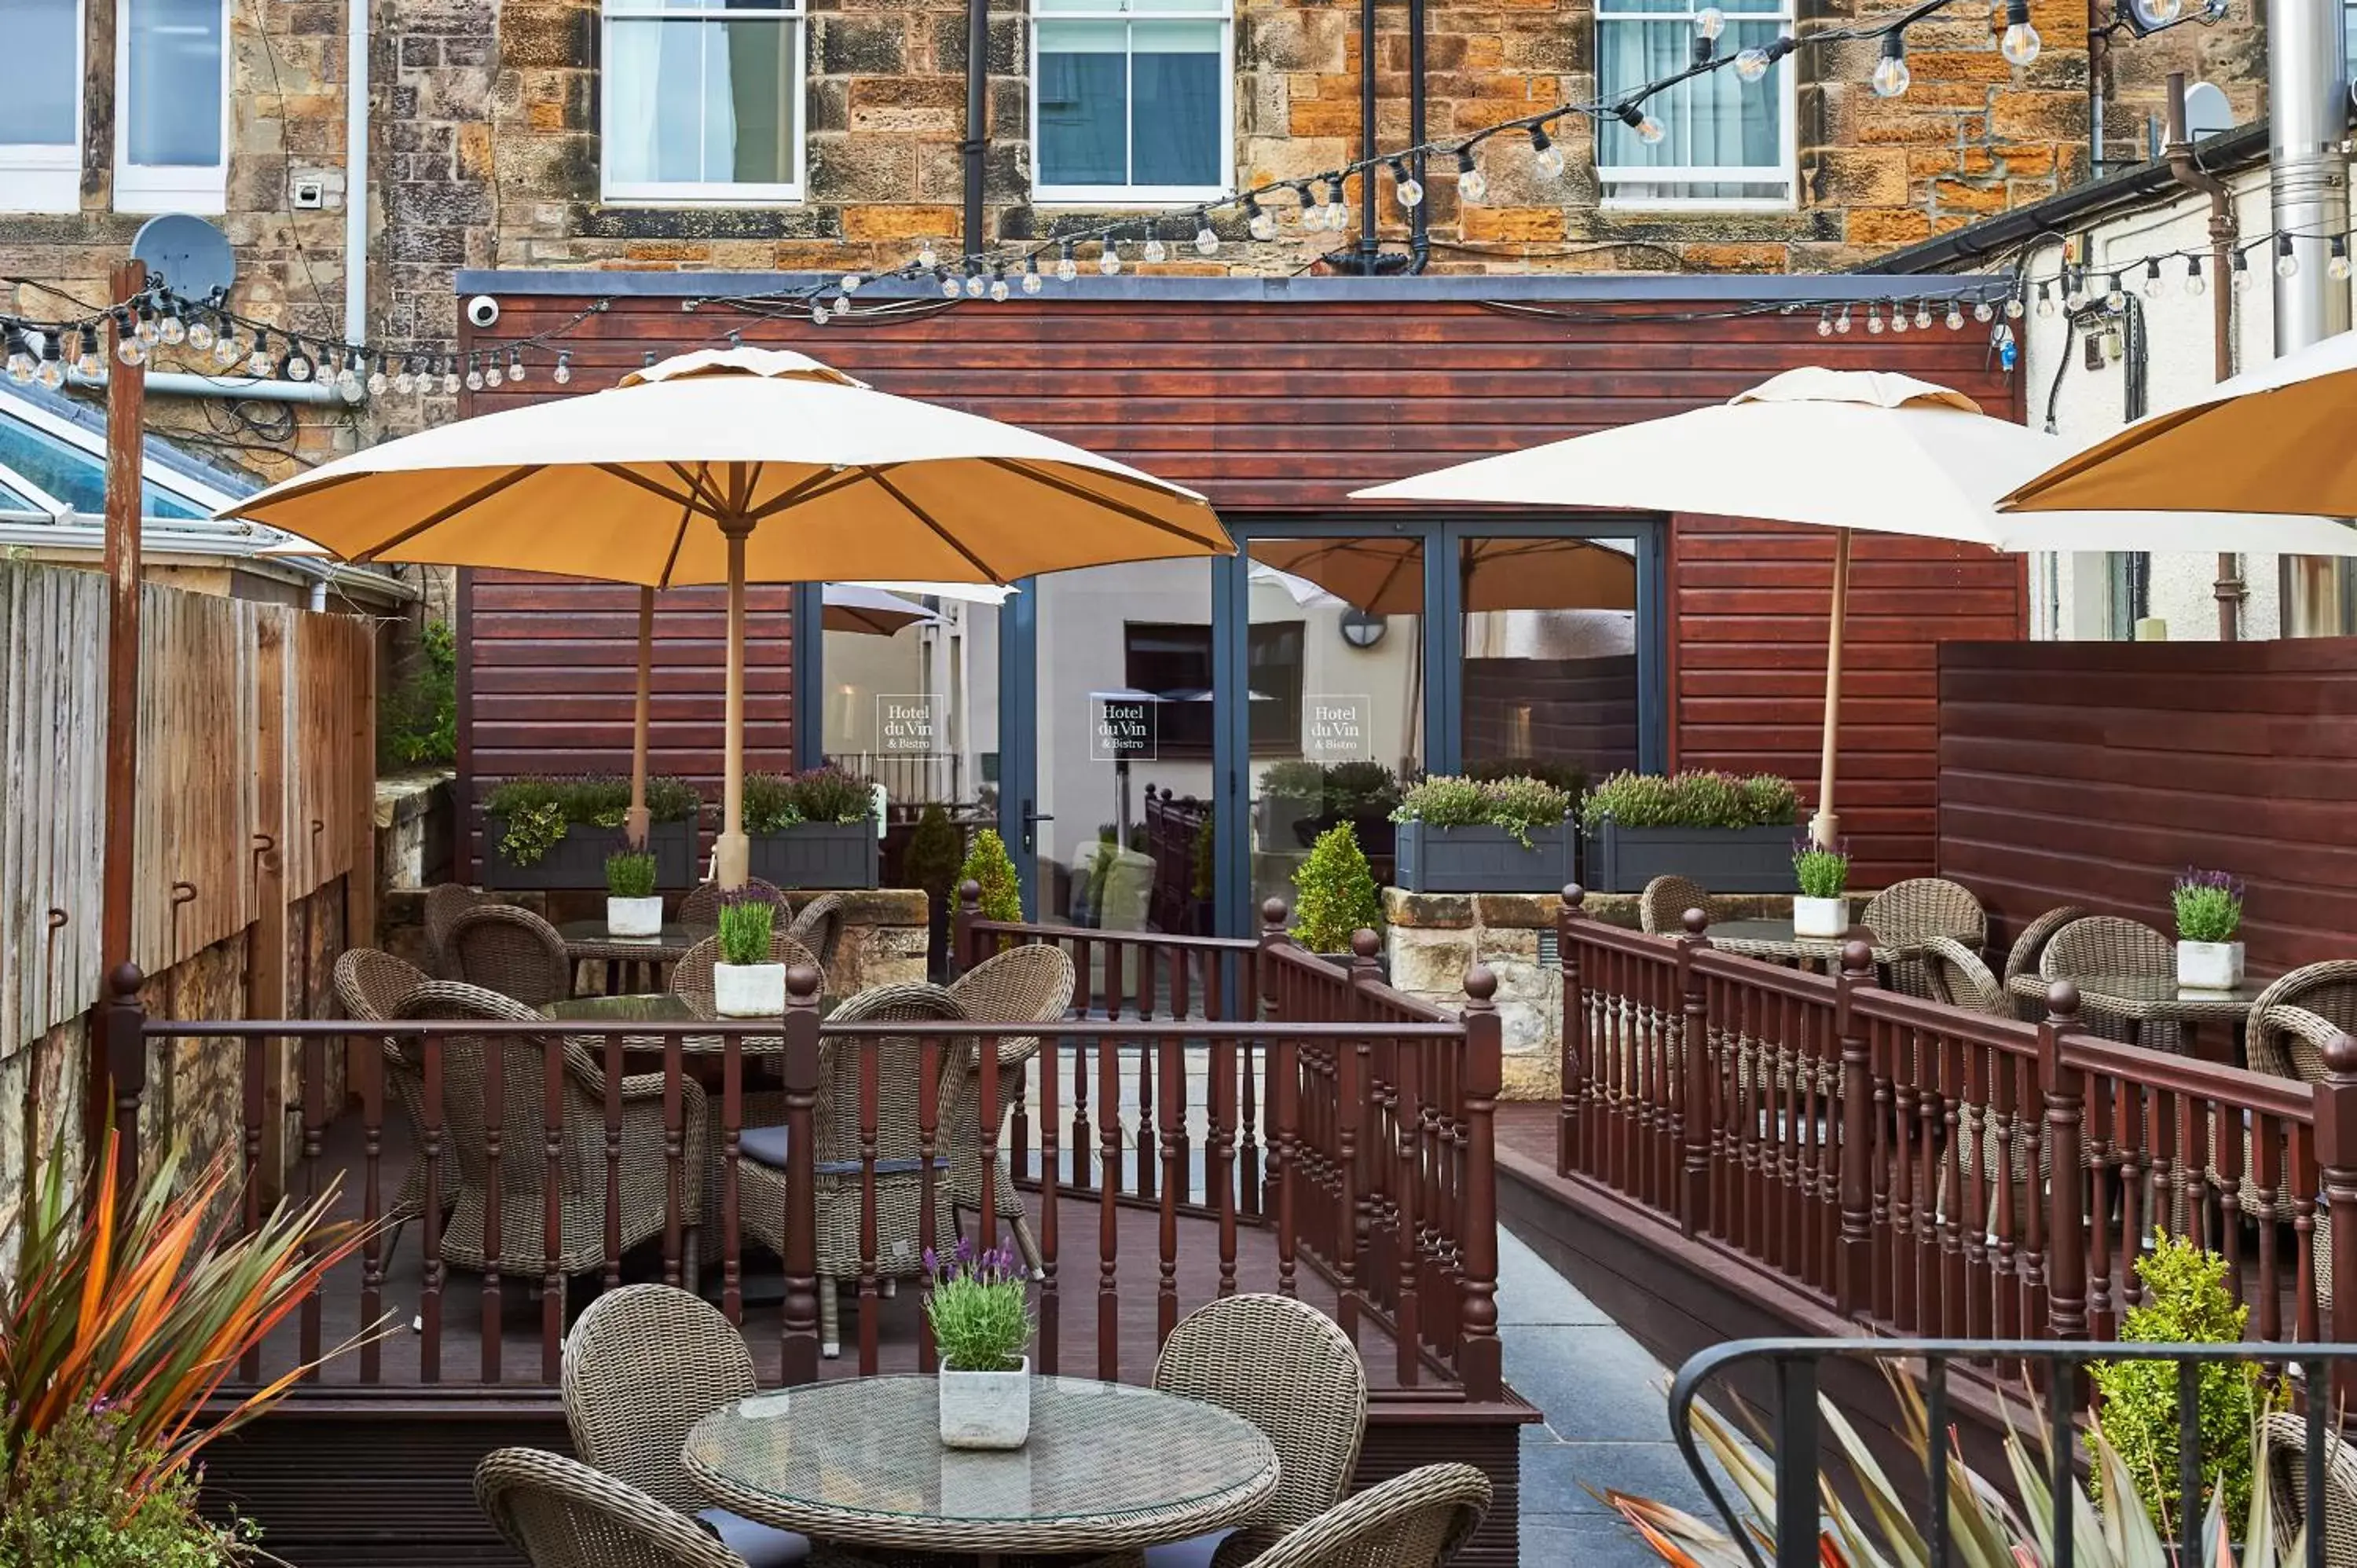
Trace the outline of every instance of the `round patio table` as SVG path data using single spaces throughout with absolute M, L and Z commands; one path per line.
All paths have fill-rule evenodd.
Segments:
M 768 1018 L 721 1019 L 710 1007 L 708 995 L 665 993 L 575 997 L 542 1005 L 540 1011 L 552 1020 L 586 1024 L 707 1023 L 737 1030 L 742 1052 L 748 1057 L 780 1054 L 784 1048 L 784 1037 Z M 719 1055 L 726 1047 L 722 1034 L 682 1036 L 681 1047 L 684 1054 Z M 662 1036 L 624 1036 L 625 1049 L 658 1055 L 666 1047 Z M 844 998 L 821 996 L 817 1008 L 822 1018 L 833 1013 Z
M 849 1545 L 965 1557 L 1121 1552 L 1192 1537 L 1246 1520 L 1268 1500 L 1278 1480 L 1278 1460 L 1266 1437 L 1252 1423 L 1216 1406 L 1135 1386 L 1043 1376 L 1032 1380 L 1030 1437 L 1019 1451 L 985 1452 L 950 1450 L 939 1440 L 937 1380 L 926 1376 L 893 1376 L 825 1381 L 753 1397 L 702 1419 L 688 1434 L 682 1457 L 690 1475 L 714 1503 L 762 1523 Z
M 2115 1019 L 2127 1026 L 2131 1044 L 2143 1045 L 2147 1025 L 2179 1025 L 2180 1054 L 2234 1065 L 2250 1009 L 2269 982 L 2252 976 L 2230 990 L 2192 990 L 2180 987 L 2173 976 L 2136 975 L 2069 976 L 2078 992 L 2082 1015 Z M 2043 1006 L 2056 980 L 2034 974 L 2017 975 L 2007 984 L 2009 993 Z
M 627 976 L 632 964 L 638 966 L 646 984 L 660 984 L 672 965 L 675 964 L 696 942 L 716 933 L 716 926 L 665 921 L 655 937 L 619 937 L 610 935 L 603 919 L 591 918 L 563 922 L 556 928 L 575 965 L 590 962 L 615 967 Z
M 1796 936 L 1791 918 L 1730 920 L 1708 926 L 1705 933 L 1714 947 L 1746 956 L 1806 961 L 1822 961 L 1837 970 L 1844 947 L 1854 939 L 1868 941 L 1875 964 L 1883 969 L 1922 954 L 1925 936 L 1903 933 L 1882 935 L 1858 924 L 1838 939 Z

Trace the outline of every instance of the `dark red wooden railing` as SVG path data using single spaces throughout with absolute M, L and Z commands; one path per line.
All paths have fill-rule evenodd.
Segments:
M 1556 1171 L 1611 1189 L 1720 1251 L 1732 1267 L 1770 1273 L 1860 1324 L 1906 1336 L 2113 1337 L 2142 1291 L 2132 1265 L 2158 1226 L 2223 1254 L 2256 1338 L 2309 1342 L 2357 1337 L 2357 1041 L 2328 1050 L 2325 1080 L 2306 1083 L 2111 1041 L 2077 1028 L 2075 991 L 2058 983 L 2042 1022 L 1982 1015 L 1878 986 L 1867 945 L 1853 943 L 1835 974 L 1816 974 L 1719 951 L 1698 925 L 1679 938 L 1644 936 L 1587 918 L 1571 888 L 1558 925 L 1566 997 Z
M 1283 934 L 1281 908 L 1259 941 L 989 924 L 967 908 L 958 923 L 956 952 L 966 960 L 1017 941 L 1074 947 L 1084 991 L 1073 1016 L 1057 1023 L 840 1023 L 821 1018 L 814 974 L 794 974 L 783 1019 L 756 1023 L 182 1021 L 145 1016 L 131 972 L 116 976 L 106 1015 L 118 1126 L 138 1128 L 151 1049 L 168 1061 L 189 1042 L 234 1054 L 242 1089 L 229 1145 L 244 1163 L 246 1222 L 277 1198 L 339 1191 L 338 1214 L 372 1227 L 359 1257 L 305 1302 L 289 1330 L 247 1359 L 245 1379 L 274 1378 L 389 1316 L 393 1328 L 308 1380 L 367 1388 L 554 1382 L 559 1376 L 568 1295 L 640 1276 L 709 1289 L 784 1382 L 934 1359 L 917 1313 L 911 1348 L 881 1338 L 877 1305 L 892 1289 L 878 1256 L 882 1041 L 918 1036 L 922 1234 L 950 1198 L 941 1158 L 953 1138 L 973 1138 L 982 1171 L 1002 1153 L 1028 1193 L 1041 1256 L 1037 1370 L 1144 1380 L 1151 1369 L 1124 1347 L 1157 1347 L 1184 1312 L 1213 1294 L 1264 1288 L 1312 1299 L 1371 1349 L 1379 1331 L 1388 1382 L 1434 1398 L 1499 1399 L 1493 1113 L 1501 1068 L 1493 980 L 1476 970 L 1461 1016 L 1413 1001 L 1383 985 L 1370 947 L 1347 971 L 1300 950 Z M 857 1185 L 859 1263 L 845 1283 L 843 1359 L 821 1367 L 815 1145 L 823 1056 L 855 1049 L 856 1157 L 832 1178 Z M 481 1268 L 446 1260 L 444 1156 L 453 1138 L 454 1041 L 507 1066 L 468 1075 L 482 1085 Z M 747 1235 L 737 1153 L 754 1108 L 788 1129 L 781 1300 L 751 1300 L 770 1254 Z M 659 1160 L 662 1225 L 639 1249 L 625 1248 L 625 1189 Z M 424 1202 L 397 1241 L 379 1228 L 404 1149 L 424 1173 Z M 595 1210 L 596 1259 L 568 1279 L 557 1255 L 566 1198 Z M 997 1061 L 1006 1040 L 1039 1039 L 1014 1105 L 1001 1108 Z M 417 1115 L 389 1090 L 388 1043 L 418 1066 Z M 587 1127 L 567 1047 L 587 1050 L 602 1090 Z M 979 1101 L 951 1110 L 942 1069 L 972 1060 Z M 294 1154 L 284 1171 L 264 1167 L 267 1123 L 284 1115 Z M 627 1072 L 661 1072 L 661 1101 L 625 1101 Z M 982 1181 L 980 1235 L 1000 1235 L 995 1183 Z M 705 1096 L 703 1166 L 693 1157 L 692 1083 Z

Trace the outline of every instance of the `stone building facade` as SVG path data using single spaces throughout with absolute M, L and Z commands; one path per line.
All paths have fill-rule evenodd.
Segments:
M 967 19 L 958 0 L 792 0 L 777 7 L 799 53 L 796 200 L 620 199 L 600 117 L 619 112 L 601 67 L 631 0 L 371 0 L 367 339 L 394 350 L 447 349 L 457 333 L 453 270 L 489 266 L 770 271 L 894 265 L 930 239 L 955 256 L 962 180 Z M 1608 186 L 1598 132 L 1582 119 L 1559 128 L 1564 173 L 1542 174 L 1526 139 L 1507 136 L 1482 148 L 1483 199 L 1464 200 L 1448 158 L 1426 170 L 1427 268 L 1456 271 L 1814 271 L 1848 266 L 2083 180 L 2092 165 L 2089 11 L 2079 0 L 2035 0 L 2043 52 L 2024 70 L 1998 53 L 2004 7 L 1970 0 L 1910 29 L 1911 89 L 1887 100 L 1867 87 L 1877 46 L 1857 42 L 1803 51 L 1752 91 L 1773 96 L 1792 71 L 1778 196 L 1738 204 L 1653 201 L 1670 187 Z M 347 12 L 342 0 L 226 0 L 226 163 L 217 203 L 188 205 L 221 223 L 241 259 L 236 308 L 294 331 L 339 335 L 345 265 Z M 1222 28 L 1227 186 L 1308 177 L 1359 156 L 1361 43 L 1359 8 L 1325 0 L 1106 0 L 1096 15 L 1155 7 Z M 1427 13 L 1425 118 L 1431 136 L 1448 138 L 1616 86 L 1598 39 L 1617 0 L 1436 0 Z M 55 308 L 47 287 L 94 300 L 143 217 L 117 210 L 126 118 L 117 102 L 119 20 L 150 0 L 27 0 L 30 12 L 74 15 L 83 78 L 74 192 L 54 210 L 0 218 L 0 274 L 18 280 L 17 309 Z M 987 226 L 994 242 L 1099 227 L 1118 204 L 1034 200 L 1035 28 L 1088 0 L 998 0 L 989 22 Z M 2131 156 L 2165 71 L 2190 65 L 2255 113 L 2264 73 L 2251 0 L 2233 0 L 2224 20 L 2143 40 L 2102 40 L 2111 155 Z M 154 417 L 268 473 L 447 413 L 439 392 L 240 420 L 220 405 L 158 399 Z M 1354 233 L 1300 230 L 1282 199 L 1278 237 L 1254 242 L 1240 216 L 1222 216 L 1219 253 L 1197 255 L 1187 204 L 1160 213 L 1171 258 L 1145 271 L 1296 274 L 1358 243 Z M 1412 99 L 1405 4 L 1386 0 L 1374 9 L 1378 145 L 1406 144 Z M 1730 29 L 1824 28 L 1871 12 L 1845 1 L 1745 0 Z M 1383 250 L 1404 256 L 1411 233 L 1387 175 L 1377 181 Z M 1634 57 L 1657 63 L 1683 46 L 1684 16 Z M 15 186 L 0 146 L 0 208 Z

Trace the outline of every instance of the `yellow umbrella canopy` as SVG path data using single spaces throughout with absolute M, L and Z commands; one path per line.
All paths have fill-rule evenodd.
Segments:
M 1637 601 L 1634 556 L 1597 542 L 1577 539 L 1491 536 L 1467 542 L 1459 565 L 1464 586 L 1462 608 L 1473 612 L 1574 608 L 1633 609 Z M 1415 537 L 1374 536 L 1258 540 L 1249 547 L 1253 561 L 1309 582 L 1370 615 L 1419 615 L 1425 613 L 1422 542 Z
M 1208 502 L 1197 494 L 1050 437 L 942 406 L 890 396 L 799 352 L 743 348 L 692 352 L 629 374 L 612 390 L 459 421 L 356 453 L 233 503 L 221 514 L 270 523 L 314 541 L 346 559 L 516 569 L 661 586 L 725 582 L 729 587 L 723 816 L 716 866 L 722 886 L 743 885 L 748 846 L 741 828 L 745 584 L 892 578 L 1002 584 L 1037 574 L 1135 560 L 1232 553 L 1234 547 Z

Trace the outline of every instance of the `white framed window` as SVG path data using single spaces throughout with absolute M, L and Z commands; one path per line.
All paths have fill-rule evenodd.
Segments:
M 1121 203 L 1182 206 L 1225 197 L 1232 180 L 1232 0 L 1034 0 L 1031 74 L 1035 198 L 1041 202 Z
M 1609 118 L 1599 121 L 1595 137 L 1598 171 L 1605 204 L 1652 208 L 1790 208 L 1796 199 L 1795 57 L 1786 56 L 1758 82 L 1745 83 L 1733 69 L 1711 72 L 1656 94 L 1641 106 L 1665 134 L 1650 145 L 1631 126 Z M 1690 65 L 1698 5 L 1690 0 L 1598 0 L 1596 17 L 1598 96 L 1607 102 Z M 1767 45 L 1793 27 L 1793 0 L 1719 0 L 1727 24 L 1715 47 L 1724 56 Z
M 0 6 L 0 59 L 9 62 L 10 86 L 0 97 L 0 212 L 72 212 L 79 207 L 84 38 L 82 0 L 13 0 Z
M 618 201 L 769 204 L 801 200 L 804 177 L 802 123 L 805 30 L 802 0 L 605 0 L 602 64 L 602 186 L 605 198 Z
M 214 215 L 224 211 L 229 134 L 229 0 L 117 0 L 115 209 L 127 213 L 180 211 Z

